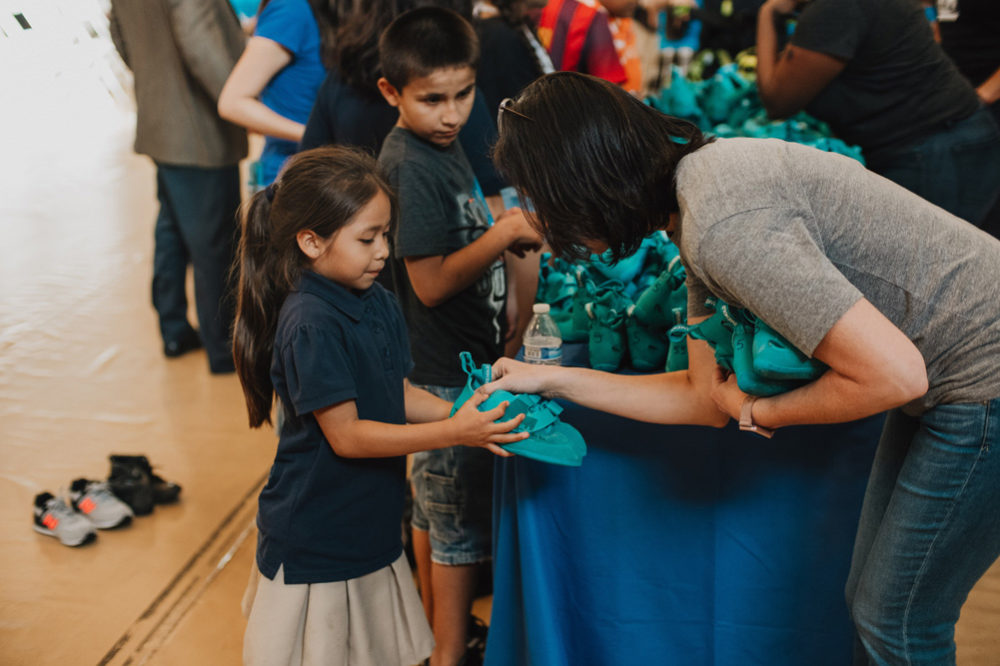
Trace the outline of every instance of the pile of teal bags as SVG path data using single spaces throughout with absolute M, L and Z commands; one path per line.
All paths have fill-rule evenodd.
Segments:
M 670 338 L 691 338 L 705 341 L 714 349 L 716 364 L 735 375 L 739 388 L 746 393 L 761 397 L 766 397 L 783 393 L 813 381 L 826 371 L 827 366 L 818 360 L 807 357 L 764 322 L 745 309 L 732 306 L 716 298 L 706 300 L 706 306 L 714 312 L 711 316 L 694 326 L 680 325 L 670 330 Z
M 735 375 L 741 391 L 762 397 L 782 393 L 817 379 L 827 369 L 824 364 L 803 354 L 752 312 L 711 297 L 705 304 L 714 314 L 693 327 L 686 324 L 687 298 L 686 275 L 676 247 L 660 232 L 645 239 L 637 252 L 614 264 L 605 256 L 592 255 L 587 262 L 573 264 L 544 254 L 536 301 L 550 303 L 550 311 L 565 342 L 587 342 L 590 367 L 612 373 L 625 366 L 642 372 L 682 370 L 688 368 L 687 337 L 706 341 L 714 350 L 717 364 Z
M 613 372 L 626 365 L 638 371 L 678 370 L 687 367 L 687 348 L 683 339 L 672 343 L 667 334 L 671 328 L 686 321 L 686 301 L 685 274 L 677 249 L 661 231 L 645 239 L 636 252 L 618 262 L 611 262 L 609 255 L 592 255 L 589 261 L 574 264 L 543 254 L 536 302 L 550 303 L 550 312 L 559 327 L 564 342 L 587 342 L 591 368 Z
M 759 98 L 755 81 L 736 61 L 721 66 L 712 76 L 704 80 L 694 80 L 684 77 L 678 68 L 672 67 L 671 83 L 657 94 L 646 99 L 647 103 L 661 112 L 693 122 L 704 132 L 724 138 L 729 137 L 775 138 L 812 146 L 825 151 L 842 154 L 864 163 L 860 148 L 833 137 L 828 125 L 802 111 L 783 121 L 770 121 Z

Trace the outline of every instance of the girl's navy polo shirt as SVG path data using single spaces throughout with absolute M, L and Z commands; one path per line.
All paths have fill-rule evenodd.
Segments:
M 282 564 L 286 584 L 341 581 L 368 574 L 393 562 L 402 552 L 400 525 L 404 504 L 405 457 L 358 459 L 342 458 L 332 450 L 312 412 L 346 400 L 355 400 L 359 418 L 397 424 L 405 424 L 404 381 L 412 366 L 405 324 L 395 297 L 377 283 L 359 295 L 312 272 L 307 272 L 281 308 L 270 375 L 276 392 L 284 406 L 286 419 L 280 433 L 277 453 L 267 483 L 259 496 L 257 564 L 263 574 L 272 579 Z

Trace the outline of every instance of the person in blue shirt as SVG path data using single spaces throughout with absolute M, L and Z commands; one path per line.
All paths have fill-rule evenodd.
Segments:
M 224 118 L 266 137 L 254 179 L 257 187 L 263 187 L 273 181 L 285 160 L 297 151 L 311 109 L 331 59 L 335 31 L 339 14 L 336 0 L 263 0 L 259 10 L 254 33 L 224 86 L 218 100 L 218 112 Z
M 507 405 L 480 413 L 483 396 L 476 396 L 449 418 L 451 404 L 411 385 L 407 379 L 412 366 L 405 324 L 395 297 L 375 282 L 389 257 L 388 238 L 395 212 L 395 199 L 372 157 L 345 147 L 324 147 L 293 155 L 277 181 L 253 196 L 245 214 L 240 245 L 237 317 L 234 333 L 234 359 L 246 400 L 251 428 L 270 422 L 275 393 L 285 414 L 275 459 L 259 499 L 257 522 L 259 532 L 255 568 L 244 601 L 248 622 L 244 642 L 245 664 L 320 663 L 384 666 L 415 664 L 430 655 L 434 642 L 402 548 L 401 527 L 404 500 L 406 453 L 463 444 L 508 456 L 498 445 L 522 440 L 527 434 L 509 432 L 523 420 L 522 416 L 497 424 Z

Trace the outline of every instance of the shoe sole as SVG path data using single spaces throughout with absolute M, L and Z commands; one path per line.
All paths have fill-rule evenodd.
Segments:
M 128 526 L 132 520 L 132 516 L 127 515 L 120 518 L 115 522 L 99 523 L 88 517 L 91 521 L 95 528 L 109 530 Z
M 80 540 L 76 542 L 72 542 L 65 540 L 53 531 L 37 525 L 33 525 L 33 529 L 37 532 L 44 535 L 55 537 L 64 545 L 71 547 L 79 547 L 90 543 L 96 540 L 97 536 L 96 532 L 89 532 Z

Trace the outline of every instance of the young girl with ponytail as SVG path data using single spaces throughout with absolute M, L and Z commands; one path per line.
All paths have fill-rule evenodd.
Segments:
M 326 146 L 294 155 L 272 185 L 252 197 L 245 211 L 239 257 L 239 284 L 233 352 L 253 428 L 270 422 L 275 393 L 285 414 L 275 459 L 259 500 L 256 563 L 243 605 L 249 619 L 244 642 L 245 664 L 322 663 L 381 666 L 418 663 L 431 653 L 433 640 L 402 549 L 401 534 L 406 453 L 461 444 L 507 455 L 498 445 L 523 439 L 525 434 L 511 433 L 523 416 L 497 424 L 507 405 L 483 413 L 477 410 L 484 397 L 476 396 L 449 418 L 451 404 L 409 384 L 406 377 L 412 366 L 404 320 L 394 296 L 374 282 L 389 256 L 387 239 L 395 211 L 393 196 L 372 158 L 346 148 Z

